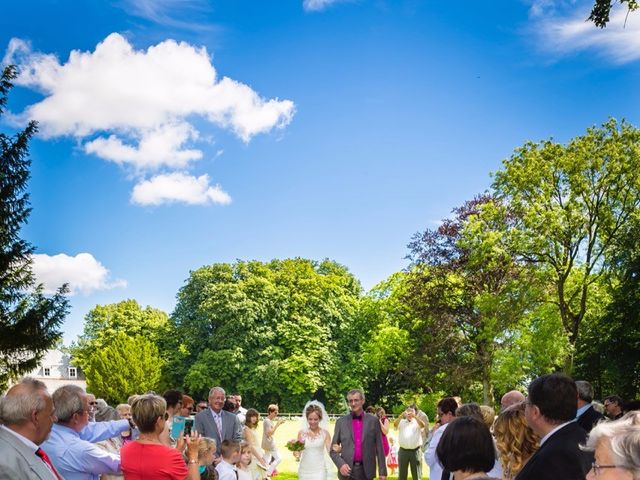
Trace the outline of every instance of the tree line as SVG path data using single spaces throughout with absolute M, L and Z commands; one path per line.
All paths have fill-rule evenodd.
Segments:
M 343 410 L 343 393 L 356 385 L 365 388 L 370 402 L 392 409 L 408 401 L 418 401 L 429 412 L 435 398 L 446 394 L 492 404 L 506 390 L 525 385 L 535 376 L 558 370 L 592 381 L 599 397 L 613 392 L 631 399 L 640 392 L 640 245 L 640 130 L 625 122 L 612 119 L 565 143 L 548 140 L 528 142 L 514 151 L 493 176 L 492 187 L 458 206 L 435 228 L 427 228 L 408 239 L 407 266 L 365 293 L 358 279 L 344 266 L 328 259 L 317 261 L 299 258 L 211 264 L 191 272 L 178 293 L 175 310 L 169 315 L 151 307 L 142 308 L 135 300 L 97 306 L 86 315 L 83 333 L 70 348 L 76 364 L 84 370 L 90 391 L 112 402 L 120 402 L 133 392 L 178 387 L 201 399 L 214 383 L 242 393 L 247 403 L 260 408 L 277 401 L 283 410 L 297 411 L 311 396 L 323 400 L 331 411 Z M 3 267 L 0 282 L 0 385 L 33 368 L 45 350 L 60 339 L 60 326 L 68 305 L 63 285 L 57 295 L 45 297 L 29 270 L 33 247 L 19 238 L 20 228 L 29 215 L 27 184 L 29 174 L 28 141 L 37 126 L 32 124 L 12 138 L 0 133 L 2 168 L 0 179 L 0 259 Z M 5 68 L 0 86 L 0 114 L 16 70 Z

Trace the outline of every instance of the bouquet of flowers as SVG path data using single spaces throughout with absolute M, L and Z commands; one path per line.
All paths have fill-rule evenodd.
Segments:
M 289 440 L 286 444 L 286 448 L 290 451 L 294 453 L 293 454 L 297 461 L 301 460 L 300 459 L 300 453 L 303 449 L 304 451 L 305 446 L 304 442 L 302 442 L 296 439 L 291 439 L 293 440 Z

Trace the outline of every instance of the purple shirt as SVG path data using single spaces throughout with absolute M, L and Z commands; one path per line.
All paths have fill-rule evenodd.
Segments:
M 352 414 L 352 424 L 354 443 L 354 451 L 353 462 L 362 462 L 362 436 L 363 426 L 364 412 L 362 412 L 359 417 Z

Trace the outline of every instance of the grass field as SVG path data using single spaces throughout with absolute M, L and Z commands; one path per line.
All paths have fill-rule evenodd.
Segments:
M 298 420 L 288 420 L 278 428 L 275 434 L 275 439 L 282 461 L 278 467 L 279 475 L 275 477 L 275 480 L 297 480 L 297 471 L 298 465 L 292 453 L 285 446 L 288 441 L 297 437 L 298 432 L 301 427 L 301 422 Z M 262 435 L 262 422 L 259 423 L 257 431 L 257 435 L 258 441 L 261 441 Z M 427 479 L 428 468 L 423 461 L 423 479 Z M 390 435 L 397 439 L 397 432 L 392 425 Z M 330 422 L 329 427 L 329 431 L 332 435 L 335 422 Z M 397 478 L 397 469 L 395 477 L 387 477 L 391 479 Z

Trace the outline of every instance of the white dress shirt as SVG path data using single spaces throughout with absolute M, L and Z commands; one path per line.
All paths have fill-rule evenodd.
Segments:
M 238 480 L 238 475 L 237 470 L 235 466 L 227 462 L 223 459 L 224 460 L 220 461 L 216 467 L 216 472 L 217 470 L 219 476 L 219 480 Z
M 424 455 L 425 460 L 429 467 L 429 478 L 433 480 L 440 480 L 443 472 L 443 468 L 437 456 L 436 451 L 437 446 L 444 432 L 448 425 L 448 423 L 438 428 L 430 440 L 429 445 Z
M 410 421 L 404 418 L 400 420 L 398 427 L 398 443 L 400 448 L 412 450 L 422 446 L 422 438 L 420 426 L 415 418 Z

